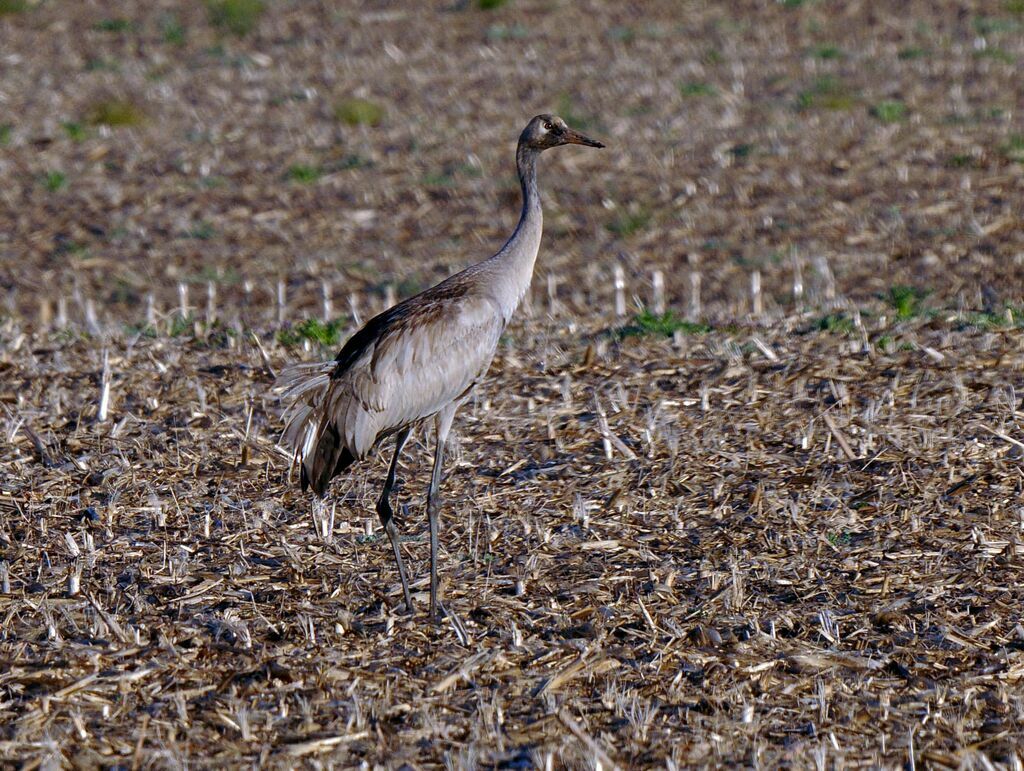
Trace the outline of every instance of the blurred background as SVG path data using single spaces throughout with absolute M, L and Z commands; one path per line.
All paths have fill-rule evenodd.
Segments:
M 209 0 L 205 2 L 77 2 L 0 0 L 0 277 L 6 312 L 31 323 L 59 318 L 140 325 L 184 308 L 200 310 L 214 291 L 218 313 L 250 325 L 351 310 L 350 299 L 365 312 L 418 290 L 494 251 L 513 228 L 520 207 L 512 154 L 518 133 L 531 115 L 549 110 L 609 144 L 603 152 L 562 151 L 545 156 L 541 171 L 547 226 L 534 289 L 547 286 L 562 308 L 599 327 L 612 302 L 614 265 L 624 268 L 629 295 L 648 296 L 652 270 L 664 271 L 668 306 L 719 321 L 750 312 L 750 273 L 760 273 L 767 317 L 803 303 L 872 302 L 908 288 L 936 305 L 998 312 L 1022 299 L 1024 236 L 1019 220 L 1024 137 L 1021 121 L 1024 2 L 885 2 L 790 0 L 747 2 L 484 0 L 408 4 Z M 691 272 L 701 273 L 701 307 L 692 307 Z

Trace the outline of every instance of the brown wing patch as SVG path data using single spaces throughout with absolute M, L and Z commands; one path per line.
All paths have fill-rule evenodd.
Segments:
M 438 321 L 453 304 L 468 294 L 471 287 L 470 268 L 452 276 L 440 283 L 384 311 L 371 319 L 346 342 L 336 358 L 337 364 L 331 374 L 332 379 L 340 379 L 371 346 L 376 346 L 378 351 L 385 340 L 400 336 L 403 330 Z M 375 353 L 374 365 L 379 354 Z

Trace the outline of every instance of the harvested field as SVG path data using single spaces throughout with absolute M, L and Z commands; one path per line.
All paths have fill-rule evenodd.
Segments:
M 0 432 L 0 760 L 27 768 L 237 766 L 520 768 L 848 767 L 1021 768 L 1024 763 L 1024 325 L 1024 129 L 1021 122 L 1024 9 L 1020 2 L 936 3 L 493 1 L 402 5 L 237 1 L 80 4 L 0 0 Z M 602 152 L 555 150 L 540 162 L 547 228 L 531 296 L 504 338 L 488 379 L 457 419 L 444 489 L 442 576 L 448 619 L 426 623 L 428 431 L 414 433 L 398 477 L 405 551 L 421 613 L 403 616 L 400 582 L 372 507 L 388 463 L 382 452 L 336 483 L 324 507 L 302 494 L 276 442 L 281 427 L 271 374 L 293 360 L 329 357 L 361 320 L 493 251 L 513 227 L 519 199 L 511 158 L 516 134 L 531 115 L 547 109 L 609 144 Z

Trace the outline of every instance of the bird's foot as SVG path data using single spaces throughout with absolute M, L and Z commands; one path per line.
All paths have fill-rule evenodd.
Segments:
M 409 507 L 407 503 L 402 503 L 399 508 L 399 512 L 392 513 L 392 515 L 397 527 L 403 525 L 408 521 L 409 515 Z
M 403 585 L 404 609 L 403 614 L 412 616 L 415 612 L 415 607 L 409 590 L 403 579 Z
M 439 603 L 436 606 L 432 604 L 429 612 L 429 617 L 430 621 L 436 624 L 440 625 L 449 614 L 443 604 Z

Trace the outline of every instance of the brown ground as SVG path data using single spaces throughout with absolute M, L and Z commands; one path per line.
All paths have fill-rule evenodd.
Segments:
M 509 0 L 496 10 L 460 5 L 272 3 L 244 36 L 215 25 L 204 3 L 0 3 L 0 430 L 0 758 L 18 763 L 141 766 L 279 764 L 482 767 L 851 766 L 1018 767 L 1024 762 L 1024 504 L 1024 337 L 1024 230 L 1022 223 L 1024 4 L 1007 2 L 586 2 Z M 376 309 L 490 253 L 513 226 L 519 203 L 510 155 L 518 129 L 540 110 L 553 110 L 609 145 L 608 150 L 560 149 L 542 160 L 547 228 L 531 305 L 508 332 L 487 383 L 460 417 L 447 480 L 442 570 L 450 618 L 434 627 L 424 619 L 427 542 L 422 507 L 430 438 L 420 431 L 400 474 L 420 616 L 402 616 L 397 575 L 371 509 L 387 458 L 370 460 L 334 486 L 337 521 L 327 536 L 273 445 L 280 428 L 268 368 L 333 352 L 302 340 L 297 323 L 320 316 L 325 284 L 344 335 Z M 658 269 L 664 272 L 670 319 L 633 321 Z M 627 318 L 615 318 L 614 266 L 625 269 Z M 110 374 L 109 417 L 97 421 L 105 351 Z M 658 334 L 687 315 L 712 329 Z M 381 121 L 347 121 L 359 97 Z M 761 275 L 763 312 L 752 314 L 751 278 Z M 701 277 L 701 308 L 691 305 L 692 276 Z

